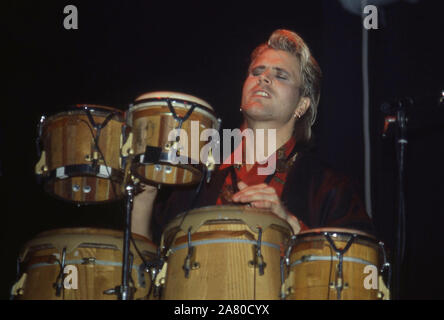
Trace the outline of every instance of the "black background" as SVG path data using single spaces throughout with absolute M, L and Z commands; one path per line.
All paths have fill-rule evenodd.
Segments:
M 145 92 L 163 90 L 184 92 L 208 101 L 223 120 L 223 128 L 236 128 L 242 120 L 239 111 L 242 84 L 245 77 L 251 51 L 277 28 L 287 28 L 296 31 L 306 40 L 324 73 L 323 86 L 318 120 L 314 128 L 319 152 L 323 159 L 337 169 L 353 177 L 362 189 L 364 177 L 364 155 L 362 125 L 361 18 L 348 12 L 335 0 L 313 1 L 273 1 L 265 2 L 191 1 L 183 2 L 129 1 L 2 1 L 2 68 L 4 95 L 0 121 L 1 137 L 1 261 L 0 299 L 9 299 L 9 289 L 15 278 L 15 259 L 21 247 L 39 232 L 55 228 L 81 226 L 122 228 L 124 202 L 117 202 L 80 208 L 53 198 L 44 192 L 34 177 L 34 166 L 38 159 L 35 146 L 36 126 L 41 116 L 60 112 L 69 104 L 84 103 L 99 104 L 126 110 L 135 97 Z M 379 105 L 384 101 L 408 95 L 421 97 L 444 88 L 442 33 L 444 29 L 442 1 L 423 0 L 416 4 L 400 2 L 379 8 L 379 29 L 369 31 L 370 104 L 371 110 L 373 215 L 379 238 L 392 248 L 396 229 L 396 165 L 393 138 L 381 139 L 383 117 Z M 444 212 L 442 204 L 444 172 L 442 163 L 443 127 L 429 127 L 409 131 L 406 161 L 407 249 L 402 271 L 402 299 L 444 299 L 442 266 L 444 262 L 442 233 Z M 65 30 L 63 8 L 69 4 L 77 6 L 79 17 L 78 30 Z M 415 108 L 418 115 L 436 116 L 432 104 L 422 103 Z

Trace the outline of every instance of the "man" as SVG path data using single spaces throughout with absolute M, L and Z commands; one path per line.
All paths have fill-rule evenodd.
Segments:
M 372 226 L 361 201 L 345 178 L 336 174 L 331 170 L 323 166 L 310 150 L 312 138 L 311 127 L 315 120 L 320 94 L 321 70 L 304 42 L 296 33 L 286 30 L 276 30 L 270 37 L 267 44 L 262 44 L 253 52 L 248 74 L 243 87 L 241 108 L 244 118 L 242 129 L 248 128 L 252 130 L 255 140 L 260 138 L 256 133 L 258 129 L 269 130 L 276 130 L 276 144 L 274 149 L 263 140 L 264 154 L 277 157 L 276 169 L 272 174 L 266 175 L 257 174 L 263 160 L 255 157 L 257 153 L 244 155 L 248 150 L 242 142 L 234 152 L 241 152 L 245 158 L 253 157 L 253 163 L 234 164 L 230 161 L 225 161 L 216 172 L 209 184 L 205 184 L 196 202 L 192 204 L 195 190 L 176 190 L 168 202 L 160 203 L 157 209 L 153 210 L 157 189 L 147 185 L 144 191 L 135 197 L 133 210 L 132 231 L 146 236 L 158 242 L 164 225 L 177 215 L 192 207 L 199 207 L 218 204 L 242 204 L 258 208 L 266 208 L 289 223 L 295 234 L 305 229 L 319 227 L 339 227 L 359 229 L 363 231 L 372 232 Z

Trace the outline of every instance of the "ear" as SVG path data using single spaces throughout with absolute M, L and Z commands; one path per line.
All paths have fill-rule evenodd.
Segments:
M 306 113 L 309 108 L 311 104 L 311 101 L 309 97 L 301 97 L 295 112 L 296 113 L 301 117 Z

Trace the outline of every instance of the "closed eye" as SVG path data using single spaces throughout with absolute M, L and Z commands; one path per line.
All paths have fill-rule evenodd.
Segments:
M 276 78 L 281 79 L 288 80 L 289 78 L 289 73 L 285 70 L 281 68 L 277 67 L 273 68 L 275 72 L 276 76 Z
M 260 66 L 253 68 L 250 73 L 254 76 L 258 76 L 264 72 L 265 68 L 264 66 Z
M 285 70 L 281 68 L 277 67 L 274 67 L 272 68 L 273 72 L 273 76 L 281 80 L 288 80 L 291 78 L 290 77 L 289 73 Z M 250 70 L 250 74 L 253 76 L 258 76 L 264 73 L 266 69 L 266 67 L 264 66 L 258 66 Z
M 287 75 L 278 73 L 277 75 L 276 73 L 276 78 L 286 80 L 288 79 L 288 76 Z

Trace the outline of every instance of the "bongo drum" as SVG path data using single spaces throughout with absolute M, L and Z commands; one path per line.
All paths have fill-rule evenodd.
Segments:
M 210 206 L 189 211 L 175 218 L 167 227 L 162 236 L 162 244 L 167 250 L 167 265 L 162 299 L 259 299 L 278 300 L 281 286 L 280 263 L 280 256 L 283 245 L 291 236 L 291 228 L 286 221 L 279 218 L 268 211 L 239 206 Z
M 124 129 L 124 116 L 121 111 L 109 107 L 92 105 L 79 105 L 67 111 L 59 113 L 46 119 L 40 123 L 40 134 L 39 141 L 43 148 L 40 159 L 35 168 L 36 174 L 42 178 L 45 191 L 59 198 L 77 203 L 92 203 L 116 200 L 124 196 L 120 188 L 123 179 L 122 160 L 120 154 L 120 150 L 122 143 L 122 133 Z
M 85 228 L 65 228 L 44 232 L 38 235 L 24 246 L 19 258 L 24 271 L 21 279 L 14 289 L 16 299 L 33 300 L 114 300 L 118 297 L 114 289 L 122 283 L 122 257 L 123 233 L 117 230 Z M 143 261 L 131 243 L 132 261 L 130 286 L 135 289 L 134 299 L 145 299 L 150 291 L 151 285 L 151 277 L 145 270 Z M 147 262 L 156 256 L 156 247 L 150 240 L 137 234 L 133 235 L 137 248 Z
M 134 156 L 132 172 L 134 176 L 147 183 L 174 185 L 192 185 L 199 182 L 205 170 L 213 171 L 215 162 L 212 153 L 211 143 L 199 140 L 204 129 L 214 129 L 213 133 L 218 133 L 221 119 L 217 119 L 213 109 L 207 102 L 191 95 L 173 92 L 150 92 L 138 97 L 127 113 L 127 123 L 131 127 L 132 141 L 131 152 Z
M 357 230 L 337 228 L 318 228 L 304 231 L 292 237 L 286 250 L 288 278 L 286 280 L 287 299 L 302 300 L 308 299 L 313 300 L 354 300 L 363 299 L 370 300 L 382 298 L 382 288 L 377 287 L 382 285 L 379 273 L 381 269 L 381 250 L 383 250 L 383 244 L 370 235 Z M 375 272 L 379 274 L 370 274 Z

